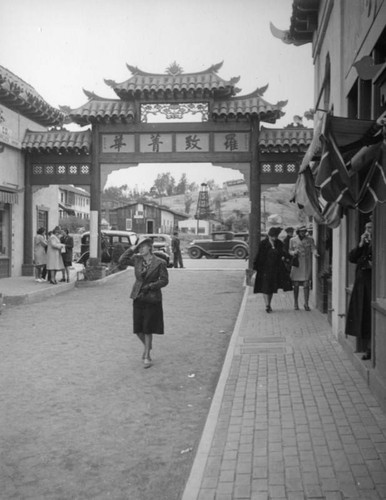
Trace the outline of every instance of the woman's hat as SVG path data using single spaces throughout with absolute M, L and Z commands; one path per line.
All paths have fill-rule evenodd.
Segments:
M 141 236 L 143 237 L 140 237 L 136 244 L 133 248 L 134 252 L 136 252 L 138 251 L 140 246 L 144 244 L 148 244 L 151 248 L 153 244 L 153 240 L 150 238 L 145 236 Z
M 271 227 L 268 231 L 268 236 L 274 237 L 278 237 L 281 232 L 282 232 L 282 228 L 280 227 Z
M 296 232 L 297 234 L 302 231 L 307 231 L 307 229 L 306 225 L 300 225 L 302 226 L 298 226 L 296 229 Z

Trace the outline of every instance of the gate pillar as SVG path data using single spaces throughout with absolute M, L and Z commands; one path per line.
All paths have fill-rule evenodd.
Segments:
M 261 189 L 260 176 L 259 153 L 259 120 L 256 118 L 252 118 L 251 125 L 251 157 L 250 180 L 250 197 L 251 205 L 250 222 L 249 261 L 249 268 L 252 269 L 253 260 L 256 254 L 260 240 L 261 228 Z
M 101 195 L 101 167 L 99 161 L 99 132 L 97 124 L 92 130 L 92 166 L 91 175 L 90 198 L 90 256 L 89 263 L 92 267 L 98 265 L 100 260 L 100 217 Z
M 24 234 L 23 255 L 22 276 L 33 276 L 34 273 L 33 258 L 33 188 L 31 180 L 31 164 L 29 155 L 26 155 L 25 160 L 25 183 L 24 206 Z

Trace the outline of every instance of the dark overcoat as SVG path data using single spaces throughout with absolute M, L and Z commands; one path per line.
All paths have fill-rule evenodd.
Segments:
M 346 335 L 356 336 L 360 339 L 358 347 L 366 349 L 368 341 L 371 337 L 371 304 L 372 262 L 372 252 L 371 245 L 365 243 L 362 247 L 358 247 L 352 250 L 349 254 L 349 261 L 356 264 L 356 272 L 354 284 L 350 300 L 347 316 L 346 327 L 345 331 Z
M 292 290 L 292 284 L 284 264 L 283 259 L 288 256 L 284 250 L 282 241 L 278 239 L 274 241 L 274 246 L 272 246 L 268 238 L 268 237 L 261 241 L 261 242 L 253 264 L 253 268 L 256 272 L 256 275 L 254 287 L 254 293 L 260 293 L 269 294 L 276 293 L 278 289 L 283 289 L 284 291 L 288 291 Z

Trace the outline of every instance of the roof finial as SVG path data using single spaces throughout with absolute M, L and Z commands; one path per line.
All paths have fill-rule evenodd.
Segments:
M 183 68 L 178 64 L 177 64 L 175 60 L 173 63 L 169 65 L 166 69 L 166 72 L 168 75 L 175 76 L 179 75 L 183 73 Z

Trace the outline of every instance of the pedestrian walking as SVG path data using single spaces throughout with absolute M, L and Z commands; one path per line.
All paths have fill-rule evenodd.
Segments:
M 180 246 L 180 240 L 178 237 L 178 233 L 179 232 L 175 231 L 172 238 L 171 244 L 173 256 L 173 262 L 174 268 L 179 268 L 177 267 L 184 268 L 183 264 L 181 251 Z
M 289 274 L 291 270 L 291 257 L 289 253 L 289 245 L 294 233 L 294 228 L 292 227 L 288 227 L 286 228 L 285 229 L 286 235 L 283 241 L 284 250 L 286 255 L 284 259 L 284 263 L 287 271 Z
M 307 235 L 307 229 L 305 225 L 302 225 L 297 228 L 295 237 L 290 240 L 289 253 L 293 258 L 290 276 L 292 281 L 294 293 L 294 309 L 299 311 L 299 287 L 302 286 L 304 295 L 304 307 L 306 311 L 310 311 L 309 303 L 309 299 L 312 276 L 312 255 L 319 256 L 313 238 Z
M 36 282 L 44 282 L 46 275 L 46 269 L 47 257 L 46 253 L 47 247 L 47 241 L 45 236 L 46 232 L 45 228 L 43 226 L 37 230 L 37 233 L 34 238 L 34 262 L 36 273 Z
M 69 269 L 72 265 L 73 252 L 74 242 L 73 237 L 69 235 L 69 230 L 67 229 L 62 230 L 64 233 L 60 241 L 65 246 L 65 251 L 61 254 L 63 261 L 64 268 L 62 272 L 62 277 L 61 282 L 70 282 L 70 274 Z
M 372 277 L 372 223 L 368 222 L 365 226 L 365 230 L 361 236 L 358 246 L 349 252 L 349 262 L 356 264 L 356 271 L 354 284 L 349 304 L 345 332 L 348 335 L 357 337 L 357 352 L 364 352 L 362 359 L 366 360 L 371 358 L 371 299 Z
M 285 255 L 283 242 L 277 238 L 283 229 L 279 227 L 271 227 L 268 231 L 267 237 L 261 241 L 253 264 L 253 268 L 256 272 L 254 288 L 254 293 L 262 293 L 263 295 L 267 313 L 272 312 L 271 302 L 274 293 L 277 293 L 278 289 L 282 289 L 289 292 L 292 288 L 289 276 L 284 264 Z
M 164 335 L 164 324 L 161 287 L 162 288 L 168 285 L 168 273 L 165 261 L 155 256 L 152 251 L 153 242 L 151 238 L 142 237 L 134 247 L 127 250 L 120 257 L 119 262 L 122 263 L 128 259 L 134 266 L 135 280 L 130 297 L 133 299 L 133 333 L 136 334 L 144 346 L 144 351 L 142 356 L 144 368 L 148 368 L 152 365 L 152 361 L 150 353 L 152 349 L 153 334 Z
M 61 251 L 64 246 L 60 241 L 61 234 L 61 230 L 59 226 L 56 226 L 49 237 L 48 241 L 47 250 L 47 261 L 48 279 L 51 284 L 57 284 L 56 277 L 56 272 L 64 269 L 63 260 L 61 255 Z

